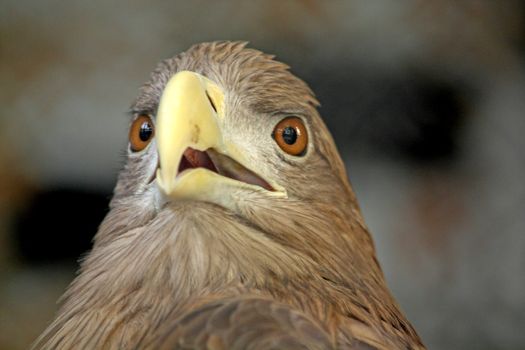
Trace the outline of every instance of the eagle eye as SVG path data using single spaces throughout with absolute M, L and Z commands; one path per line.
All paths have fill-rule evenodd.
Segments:
M 139 115 L 133 122 L 130 129 L 129 136 L 130 147 L 133 152 L 137 152 L 143 150 L 149 144 L 152 139 L 154 135 L 154 126 L 153 122 L 149 116 L 145 115 Z
M 308 142 L 308 137 L 306 128 L 302 120 L 297 117 L 287 117 L 280 121 L 276 126 L 273 132 L 273 137 L 281 149 L 285 152 L 291 155 L 298 156 L 304 155 Z

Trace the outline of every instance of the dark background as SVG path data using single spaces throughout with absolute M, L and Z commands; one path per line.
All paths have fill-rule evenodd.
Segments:
M 525 5 L 522 1 L 417 0 L 397 1 L 316 1 L 312 0 L 224 1 L 0 1 L 0 349 L 24 349 L 46 327 L 56 309 L 56 300 L 73 277 L 79 256 L 89 249 L 91 239 L 104 215 L 127 142 L 127 108 L 157 62 L 189 47 L 192 43 L 219 39 L 248 40 L 253 47 L 275 54 L 311 85 L 323 105 L 320 110 L 336 139 L 377 246 L 378 253 L 391 289 L 428 346 L 433 349 L 525 349 L 525 71 Z

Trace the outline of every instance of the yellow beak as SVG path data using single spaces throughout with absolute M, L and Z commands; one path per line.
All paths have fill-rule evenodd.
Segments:
M 286 192 L 280 186 L 272 184 L 276 190 L 271 192 L 257 186 L 226 177 L 204 168 L 192 168 L 178 174 L 179 166 L 184 153 L 188 147 L 200 151 L 211 149 L 234 160 L 244 166 L 245 160 L 242 154 L 235 145 L 223 139 L 221 130 L 224 120 L 224 93 L 218 85 L 205 77 L 196 73 L 188 71 L 181 71 L 173 76 L 168 82 L 161 98 L 157 114 L 156 136 L 160 166 L 157 172 L 157 184 L 164 194 L 173 198 L 188 198 L 211 201 L 224 206 L 231 204 L 231 196 L 238 192 L 242 188 L 271 193 L 271 195 L 286 196 Z

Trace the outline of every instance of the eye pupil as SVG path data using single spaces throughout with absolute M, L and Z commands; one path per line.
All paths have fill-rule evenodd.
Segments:
M 301 156 L 305 154 L 308 144 L 308 134 L 304 122 L 298 117 L 290 116 L 292 117 L 287 117 L 278 122 L 274 129 L 272 136 L 275 141 L 282 151 L 293 156 Z
M 152 125 L 148 122 L 144 122 L 143 124 L 142 122 L 139 132 L 139 136 L 140 140 L 144 142 L 148 141 L 151 137 L 153 133 L 153 129 Z
M 297 140 L 297 132 L 295 128 L 290 126 L 287 127 L 282 130 L 282 137 L 286 144 L 291 145 L 293 145 Z
M 134 152 L 140 151 L 146 148 L 154 136 L 155 132 L 155 127 L 153 122 L 148 115 L 140 115 L 132 122 L 129 132 L 130 150 Z

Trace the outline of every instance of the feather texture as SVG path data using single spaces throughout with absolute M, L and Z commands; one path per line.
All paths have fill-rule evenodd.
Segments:
M 288 198 L 269 198 L 258 192 L 238 194 L 236 209 L 232 211 L 211 203 L 192 201 L 159 202 L 156 188 L 148 182 L 158 162 L 154 145 L 139 155 L 130 154 L 118 181 L 108 214 L 97 233 L 92 250 L 82 263 L 80 272 L 61 300 L 62 305 L 57 317 L 35 344 L 35 348 L 54 349 L 88 348 L 263 349 L 279 348 L 296 349 L 423 349 L 421 341 L 389 292 L 375 254 L 374 247 L 332 138 L 316 109 L 318 102 L 305 83 L 290 73 L 287 66 L 241 42 L 216 42 L 196 45 L 184 53 L 162 62 L 142 89 L 132 108 L 132 114 L 148 113 L 154 115 L 165 85 L 171 76 L 181 70 L 195 71 L 218 83 L 226 92 L 226 113 L 228 120 L 228 136 L 245 147 L 247 157 L 262 177 L 275 179 L 287 188 Z M 275 120 L 275 115 L 301 115 L 307 120 L 312 143 L 305 158 L 293 159 L 277 154 L 270 135 L 259 132 Z

